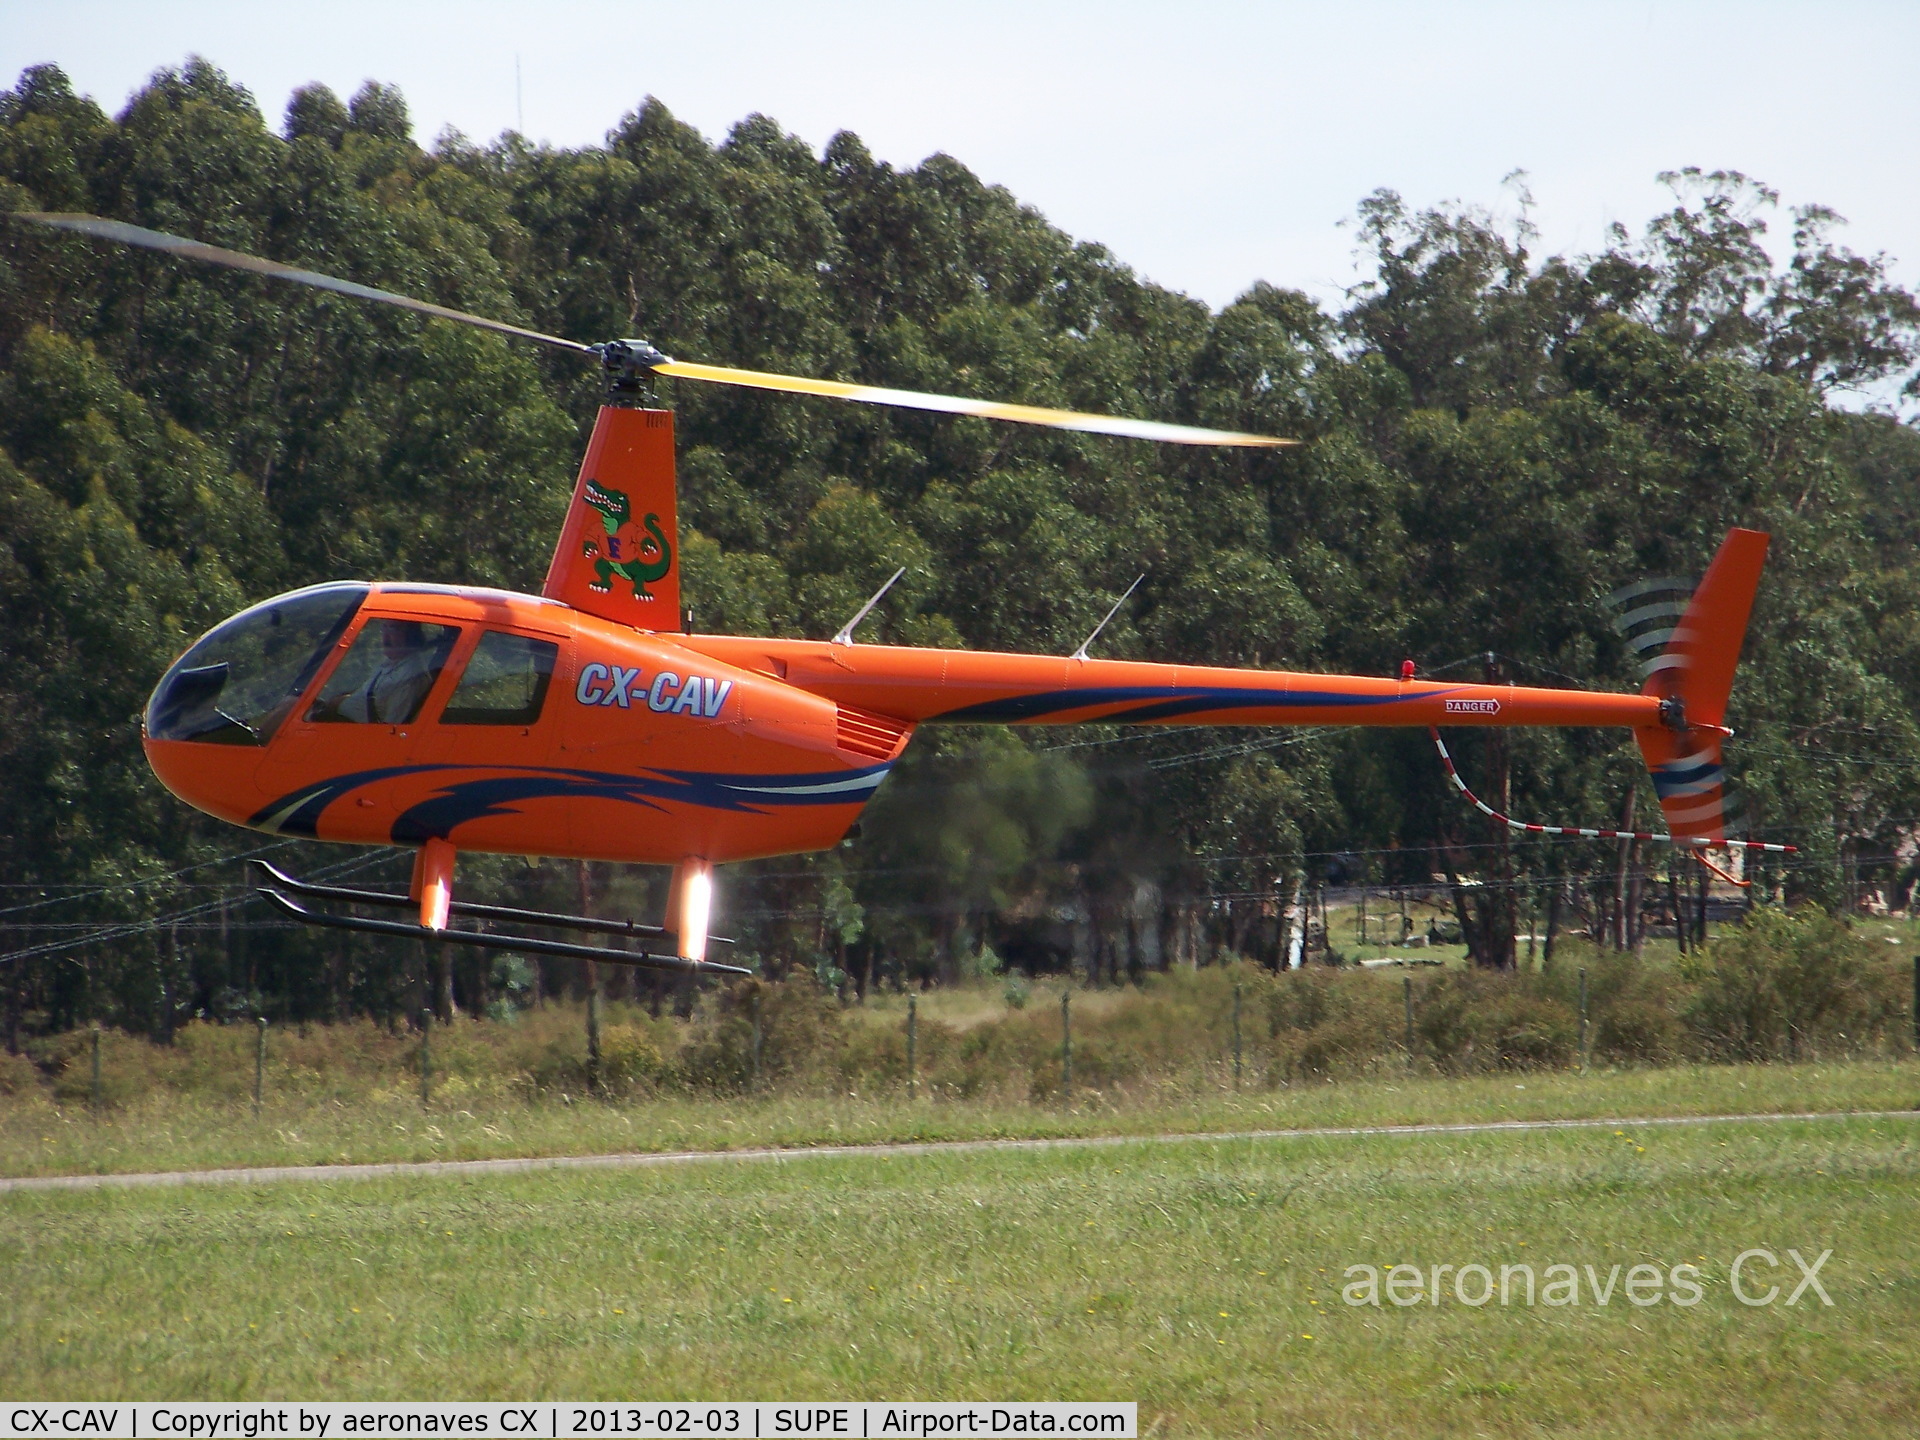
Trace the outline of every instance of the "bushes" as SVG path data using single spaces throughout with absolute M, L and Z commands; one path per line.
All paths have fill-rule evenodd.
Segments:
M 1245 964 L 1151 975 L 1140 987 L 1074 993 L 1073 1062 L 1076 1095 L 1143 1086 L 1210 1088 L 1230 1083 L 1235 989 L 1240 991 L 1242 1082 L 1247 1089 L 1404 1071 L 1408 1065 L 1451 1074 L 1565 1068 L 1579 1060 L 1579 972 L 1586 972 L 1589 1058 L 1601 1065 L 1655 1065 L 1691 1060 L 1752 1062 L 1908 1049 L 1904 968 L 1823 913 L 1761 911 L 1674 970 L 1567 941 L 1550 972 L 1431 971 L 1410 976 L 1320 968 L 1275 974 Z M 513 1024 L 459 1022 L 433 1030 L 435 1103 L 516 1092 L 531 1097 L 600 1094 L 903 1093 L 907 1077 L 904 1015 L 898 1008 L 845 1007 L 806 972 L 778 983 L 753 980 L 702 995 L 691 1023 L 652 1018 L 633 1004 L 606 1007 L 598 1077 L 590 1077 L 583 1018 L 577 1005 L 519 1011 Z M 977 989 L 959 997 L 928 996 L 918 1019 L 915 1065 L 920 1094 L 1011 1102 L 1057 1098 L 1062 1078 L 1059 1005 Z M 420 1036 L 359 1021 L 332 1026 L 275 1027 L 268 1032 L 267 1093 L 321 1101 L 373 1094 L 416 1105 Z M 183 1026 L 171 1048 L 113 1031 L 102 1032 L 102 1100 L 113 1106 L 164 1088 L 242 1105 L 250 1094 L 257 1032 L 252 1024 Z M 28 1057 L 0 1057 L 0 1102 L 79 1105 L 91 1097 L 91 1035 L 77 1031 L 34 1041 Z M 1412 1054 L 1408 1054 L 1406 996 L 1412 994 Z M 955 1024 L 927 1013 L 946 1007 Z
M 31 1061 L 24 1055 L 9 1055 L 0 1051 L 0 1098 L 10 1099 L 34 1097 L 40 1092 L 39 1075 Z
M 570 1097 L 599 1091 L 606 1096 L 626 1096 L 645 1092 L 658 1085 L 668 1070 L 661 1046 L 647 1023 L 637 1020 L 602 1023 L 600 1041 L 600 1062 L 596 1073 L 585 1045 L 576 1036 L 555 1036 L 525 1077 L 535 1093 L 556 1093 Z
M 1564 1005 L 1538 977 L 1463 971 L 1444 973 L 1427 983 L 1416 999 L 1415 1037 L 1419 1048 L 1441 1069 L 1455 1073 L 1489 1069 L 1557 1068 L 1575 1059 L 1578 1045 L 1578 1012 Z
M 1696 987 L 1682 1014 L 1697 1051 L 1705 1058 L 1744 1061 L 1813 1058 L 1825 1053 L 1855 1053 L 1884 1037 L 1899 1021 L 1903 1009 L 1898 974 L 1843 924 L 1819 911 L 1783 912 L 1763 909 L 1744 926 L 1714 944 L 1686 973 Z
M 1542 994 L 1549 995 L 1572 1023 L 1571 1042 L 1578 1047 L 1579 972 L 1586 973 L 1589 1059 L 1602 1065 L 1661 1065 L 1692 1057 L 1677 1013 L 1676 992 L 1672 975 L 1631 954 L 1602 950 L 1579 941 L 1562 941 L 1561 959 L 1552 971 L 1539 976 L 1536 983 Z
M 1402 1049 L 1403 1019 L 1394 987 L 1375 976 L 1352 976 L 1318 968 L 1259 978 L 1269 1033 L 1263 1046 L 1254 1052 L 1260 1062 L 1256 1069 L 1274 1083 L 1313 1078 L 1324 1079 L 1361 1072 Z
M 844 1044 L 845 1016 L 835 997 L 808 972 L 798 972 L 781 984 L 752 980 L 714 993 L 704 1005 L 672 1069 L 672 1079 L 693 1089 L 742 1090 L 758 1079 L 758 1084 L 815 1088 L 832 1074 Z M 756 1017 L 759 1031 L 757 1063 L 754 1054 Z

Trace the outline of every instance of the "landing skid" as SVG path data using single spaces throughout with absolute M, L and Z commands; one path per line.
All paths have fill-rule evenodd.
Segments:
M 413 910 L 419 902 L 410 896 L 314 884 L 296 879 L 264 861 L 249 861 L 270 882 L 256 891 L 279 910 L 304 924 L 486 949 L 569 957 L 683 974 L 747 976 L 753 972 L 742 967 L 678 957 L 476 930 L 431 927 L 310 909 L 291 896 Z M 484 920 L 543 926 L 659 940 L 671 946 L 676 938 L 660 926 L 451 900 L 448 911 Z M 710 942 L 735 943 L 726 937 L 709 936 Z

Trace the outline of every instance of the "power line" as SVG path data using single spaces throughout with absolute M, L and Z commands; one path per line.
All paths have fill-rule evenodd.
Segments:
M 1146 762 L 1146 769 L 1158 771 L 1212 759 L 1227 758 L 1308 743 L 1318 739 L 1330 731 L 1331 727 L 1313 727 L 1305 732 L 1271 740 L 1243 742 L 1216 746 L 1187 754 L 1151 759 Z
M 262 856 L 298 843 L 291 839 L 250 851 L 201 861 L 164 874 L 126 883 L 101 886 L 76 894 L 51 897 L 35 902 L 0 909 L 0 915 L 19 913 L 58 904 L 72 903 L 111 893 L 136 892 L 203 868 Z M 52 888 L 22 884 L 5 888 Z
M 212 913 L 229 902 L 226 896 L 219 899 L 144 920 L 101 927 L 89 934 L 70 939 L 49 942 L 0 956 L 0 964 L 55 954 L 101 942 L 129 938 Z M 315 874 L 331 878 L 347 876 L 388 858 L 384 853 L 375 852 L 322 868 Z M 242 906 L 255 903 L 258 897 L 249 893 L 237 901 Z

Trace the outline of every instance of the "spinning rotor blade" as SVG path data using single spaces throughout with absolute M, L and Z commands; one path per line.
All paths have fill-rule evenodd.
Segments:
M 1258 447 L 1279 447 L 1299 444 L 1294 440 L 1016 404 L 793 376 L 671 360 L 651 366 L 653 373 L 753 388 L 851 400 L 859 402 L 1003 420 L 1121 437 L 1183 444 Z
M 1271 448 L 1295 445 L 1300 441 L 1237 432 L 779 374 L 674 360 L 642 341 L 627 340 L 588 345 L 239 252 L 92 215 L 12 211 L 16 219 L 212 263 L 390 305 L 595 357 L 613 374 L 635 381 L 639 375 L 650 374 L 943 413 L 972 416 L 1120 437 L 1181 444 Z
M 129 224 L 86 214 L 13 212 L 14 218 L 134 246 L 148 248 L 399 307 L 580 353 L 594 353 L 590 346 L 330 276 Z

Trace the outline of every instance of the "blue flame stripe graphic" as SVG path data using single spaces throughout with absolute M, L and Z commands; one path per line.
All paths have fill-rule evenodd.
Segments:
M 391 831 L 394 842 L 411 844 L 448 835 L 458 825 L 477 818 L 516 813 L 521 802 L 537 799 L 608 799 L 663 811 L 663 801 L 740 813 L 764 813 L 774 807 L 864 804 L 884 780 L 892 765 L 799 774 L 733 774 L 659 769 L 635 774 L 549 767 L 488 767 L 436 764 L 389 767 L 347 774 L 290 792 L 257 811 L 248 824 L 281 834 L 314 837 L 323 812 L 336 801 L 358 789 L 393 778 L 430 772 L 490 771 L 470 779 L 449 778 L 430 796 L 398 816 Z

